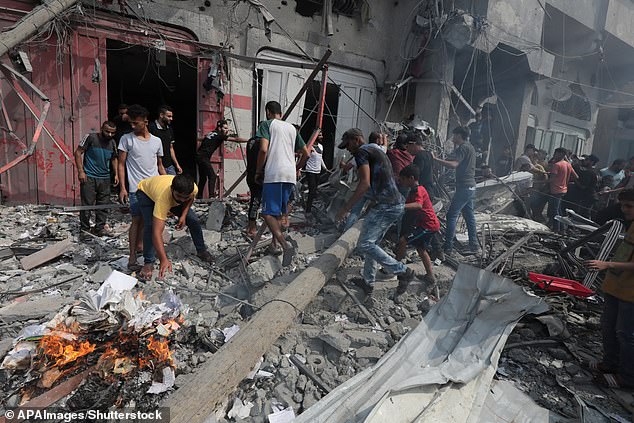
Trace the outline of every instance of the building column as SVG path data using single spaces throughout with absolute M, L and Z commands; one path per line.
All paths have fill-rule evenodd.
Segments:
M 416 92 L 414 108 L 415 114 L 430 124 L 435 130 L 442 144 L 447 140 L 449 120 L 451 105 L 451 98 L 449 86 L 453 83 L 454 69 L 454 49 L 449 46 L 444 46 L 438 41 L 430 43 L 429 50 L 423 58 L 423 68 L 422 77 L 416 84 Z

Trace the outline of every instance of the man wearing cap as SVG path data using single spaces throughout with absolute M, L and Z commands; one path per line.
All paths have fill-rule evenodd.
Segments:
M 363 279 L 355 278 L 354 283 L 365 291 L 368 296 L 372 293 L 377 271 L 377 264 L 381 265 L 387 272 L 396 274 L 399 281 L 399 287 L 406 287 L 413 278 L 415 272 L 389 255 L 378 245 L 389 228 L 400 219 L 404 211 L 404 200 L 397 187 L 390 162 L 383 150 L 365 144 L 362 131 L 356 127 L 344 133 L 338 148 L 347 150 L 353 155 L 356 162 L 359 181 L 358 185 L 352 197 L 339 211 L 336 218 L 337 222 L 343 222 L 346 216 L 354 206 L 367 195 L 370 201 L 374 203 L 370 208 L 365 218 L 357 246 L 358 251 L 365 257 L 363 273 Z
M 261 213 L 274 238 L 274 243 L 281 245 L 283 252 L 283 266 L 287 266 L 291 263 L 296 251 L 283 234 L 281 224 L 282 216 L 287 213 L 288 202 L 297 180 L 297 174 L 303 167 L 309 155 L 305 144 L 301 136 L 293 125 L 282 120 L 282 112 L 281 105 L 275 101 L 270 101 L 265 106 L 267 120 L 260 123 L 256 135 L 260 140 L 256 169 L 256 181 L 263 184 L 262 195 L 262 209 Z M 295 152 L 301 152 L 301 158 L 296 165 Z

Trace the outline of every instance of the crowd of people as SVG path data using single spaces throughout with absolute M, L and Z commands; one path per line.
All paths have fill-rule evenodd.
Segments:
M 533 189 L 525 195 L 524 201 L 527 210 L 534 220 L 547 223 L 552 230 L 561 231 L 561 227 L 555 216 L 562 215 L 567 208 L 585 217 L 596 220 L 608 206 L 614 203 L 619 192 L 628 189 L 634 188 L 634 157 L 627 161 L 618 158 L 605 168 L 596 168 L 601 159 L 592 154 L 579 157 L 563 147 L 555 149 L 550 159 L 545 151 L 536 149 L 533 144 L 525 145 L 524 153 L 514 161 L 514 170 L 533 173 Z M 545 220 L 543 215 L 545 207 L 548 206 Z M 508 159 L 503 155 L 502 161 L 505 165 Z

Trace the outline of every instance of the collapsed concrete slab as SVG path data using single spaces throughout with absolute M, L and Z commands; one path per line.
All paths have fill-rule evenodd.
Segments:
M 282 267 L 280 260 L 276 257 L 272 256 L 266 256 L 261 259 L 248 265 L 247 272 L 249 276 L 250 284 L 254 287 L 258 287 L 263 285 L 267 282 L 272 280 Z

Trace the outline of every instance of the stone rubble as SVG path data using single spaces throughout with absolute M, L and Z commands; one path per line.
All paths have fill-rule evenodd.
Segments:
M 268 422 L 267 415 L 290 406 L 296 415 L 313 405 L 329 391 L 377 362 L 390 348 L 417 325 L 438 299 L 427 293 L 427 283 L 415 278 L 405 295 L 395 300 L 396 277 L 377 281 L 372 297 L 368 298 L 349 281 L 359 275 L 364 264 L 360 256 L 353 254 L 303 312 L 294 326 L 274 343 L 250 378 L 244 380 L 219 414 L 218 422 Z M 291 266 L 283 269 L 278 257 L 267 255 L 264 248 L 255 250 L 249 265 L 241 266 L 238 259 L 223 268 L 217 264 L 234 258 L 239 250 L 246 251 L 251 242 L 242 232 L 246 224 L 246 205 L 233 200 L 195 205 L 196 211 L 204 222 L 210 208 L 215 217 L 222 216 L 220 228 L 208 219 L 203 236 L 216 262 L 212 269 L 196 257 L 191 240 L 185 231 L 169 231 L 171 240 L 166 248 L 175 270 L 164 279 L 139 284 L 144 295 L 157 302 L 165 290 L 172 289 L 190 310 L 175 344 L 176 388 L 187 385 L 193 374 L 226 342 L 224 331 L 235 326 L 243 327 L 258 309 L 275 298 L 287 285 L 339 236 L 331 224 L 306 225 L 294 214 L 290 235 L 298 244 L 299 253 Z M 0 355 L 4 355 L 11 346 L 11 339 L 25 326 L 43 321 L 77 298 L 79 294 L 98 287 L 112 270 L 127 272 L 127 227 L 130 217 L 117 211 L 109 215 L 114 237 L 78 239 L 78 216 L 45 206 L 2 206 L 0 210 L 0 249 L 11 247 L 12 255 L 0 259 Z M 589 404 L 596 404 L 613 414 L 626 417 L 629 410 L 612 396 L 589 382 L 589 374 L 580 363 L 590 357 L 600 357 L 601 347 L 599 326 L 600 304 L 561 295 L 546 297 L 553 309 L 552 315 L 564 324 L 566 332 L 553 320 L 549 324 L 533 319 L 520 322 L 510 337 L 501 359 L 497 378 L 511 380 L 539 404 L 568 417 L 576 417 L 578 406 L 572 391 Z M 529 248 L 516 253 L 513 268 L 504 273 L 524 285 L 526 270 L 545 272 L 556 263 L 557 241 L 547 237 L 530 241 Z M 69 236 L 75 239 L 74 247 L 59 258 L 30 271 L 21 270 L 19 258 Z M 512 223 L 505 219 L 505 233 L 495 239 L 488 251 L 494 258 L 514 241 Z M 441 297 L 448 291 L 455 271 L 445 264 L 435 264 L 434 270 Z M 375 326 L 341 287 L 345 283 L 379 323 Z M 424 271 L 416 252 L 410 252 L 405 262 L 421 276 Z M 0 410 L 20 400 L 13 394 L 0 405 Z M 312 375 L 304 374 L 291 360 L 300 360 Z M 537 343 L 518 347 L 513 344 L 541 340 L 553 341 L 547 344 Z M 3 370 L 0 374 L 0 383 L 12 375 Z M 464 261 L 480 265 L 479 259 L 465 257 Z M 52 285 L 74 276 L 78 278 L 56 286 Z M 22 297 L 15 292 L 26 291 Z

